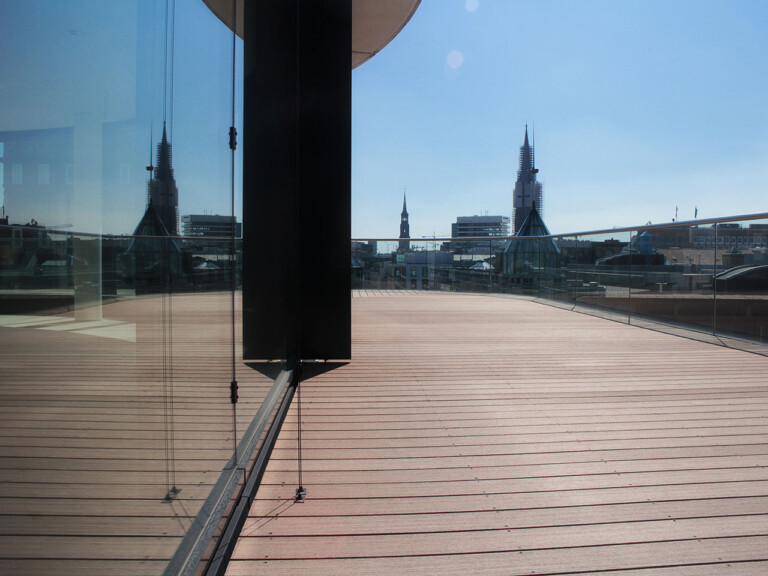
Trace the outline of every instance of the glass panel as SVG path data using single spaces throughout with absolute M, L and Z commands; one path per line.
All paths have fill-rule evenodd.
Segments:
M 540 298 L 544 301 L 638 325 L 678 328 L 763 342 L 767 338 L 764 320 L 768 314 L 761 304 L 768 289 L 768 241 L 768 220 L 711 224 L 690 224 L 642 228 L 631 231 L 547 237 L 478 238 L 411 240 L 407 251 L 400 251 L 398 240 L 353 240 L 352 288 L 431 290 L 516 294 Z
M 714 329 L 716 334 L 763 342 L 768 338 L 768 306 L 768 243 L 768 222 L 764 220 L 737 222 L 719 224 L 717 228 L 718 237 L 723 237 L 724 241 L 722 246 L 718 246 L 716 262 L 717 273 L 714 277 L 713 290 L 715 297 L 715 304 L 713 308 L 715 314 Z
M 441 248 L 443 254 L 440 263 L 440 289 L 464 292 L 488 292 L 499 285 L 495 278 L 496 274 L 494 267 L 498 251 L 502 250 L 503 242 L 493 242 L 488 240 L 467 239 L 444 241 Z
M 502 254 L 500 272 L 503 291 L 533 296 L 538 296 L 541 290 L 541 282 L 550 282 L 549 272 L 556 273 L 558 267 L 556 259 L 552 252 L 554 246 L 551 239 L 542 239 L 534 237 L 513 237 L 507 243 Z
M 151 575 L 161 573 L 192 523 L 274 380 L 242 363 L 238 269 L 242 266 L 239 225 L 240 155 L 229 148 L 229 127 L 233 125 L 233 96 L 242 89 L 241 73 L 233 82 L 233 47 L 241 71 L 242 44 L 200 0 L 126 0 L 119 2 L 13 0 L 0 4 L 0 34 L 4 49 L 15 57 L 0 59 L 2 83 L 0 114 L 0 339 L 2 414 L 1 471 L 4 523 L 12 531 L 14 522 L 25 522 L 20 549 L 38 550 L 30 556 L 58 558 L 52 573 L 85 573 L 81 559 L 102 557 L 108 545 Z M 48 524 L 50 510 L 67 519 L 67 532 L 78 538 L 51 549 L 33 536 Z M 240 400 L 235 411 L 230 401 L 230 381 L 238 380 Z M 120 568 L 103 565 L 99 573 L 121 572 Z M 234 124 L 241 134 L 239 113 Z
M 552 246 L 557 248 L 556 257 L 549 258 L 545 263 L 546 273 L 545 272 L 546 286 L 541 296 L 570 307 L 575 305 L 579 297 L 588 291 L 590 286 L 589 281 L 585 284 L 585 273 L 581 268 L 585 265 L 592 265 L 587 250 L 583 249 L 590 244 L 586 241 L 581 241 L 576 237 L 559 237 L 554 239 Z
M 621 232 L 612 233 L 594 234 L 579 236 L 557 237 L 552 240 L 559 252 L 560 274 L 550 273 L 553 284 L 547 295 L 582 311 L 606 315 L 616 320 L 626 320 L 629 308 L 630 288 L 632 277 L 627 254 L 630 234 Z
M 706 242 L 699 242 L 699 237 L 706 228 L 686 224 L 648 229 L 641 229 L 632 236 L 632 270 L 633 274 L 631 315 L 634 324 L 646 320 L 705 331 L 711 331 L 712 311 L 711 270 L 712 262 L 712 250 L 707 248 Z

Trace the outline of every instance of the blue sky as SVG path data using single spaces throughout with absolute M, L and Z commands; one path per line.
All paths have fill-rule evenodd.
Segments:
M 768 35 L 763 28 L 768 19 L 768 3 L 760 0 L 582 0 L 424 0 L 408 25 L 380 54 L 353 72 L 353 237 L 397 236 L 403 189 L 407 188 L 412 237 L 448 234 L 456 216 L 486 213 L 510 215 L 519 153 L 526 123 L 535 128 L 537 164 L 544 187 L 544 218 L 553 233 L 672 221 L 677 206 L 679 219 L 693 219 L 695 207 L 702 218 L 764 211 L 768 180 Z
M 553 233 L 672 221 L 677 206 L 679 218 L 724 216 L 765 211 L 768 188 L 768 5 L 765 0 L 423 0 L 411 21 L 383 51 L 353 72 L 352 235 L 359 238 L 398 236 L 403 190 L 407 189 L 412 237 L 447 235 L 456 217 L 483 213 L 511 215 L 513 190 L 525 125 L 535 128 L 536 158 L 544 188 L 544 219 Z M 47 0 L 5 0 L 0 6 L 0 132 L 72 127 L 97 137 L 77 140 L 74 197 L 64 202 L 51 201 L 55 191 L 6 190 L 6 206 L 16 224 L 34 218 L 46 224 L 73 223 L 72 230 L 131 233 L 145 208 L 150 130 L 158 141 L 163 116 L 162 95 L 164 0 L 136 0 L 114 3 L 68 0 L 57 9 Z M 174 114 L 169 119 L 181 214 L 230 212 L 230 160 L 227 138 L 231 106 L 232 36 L 199 0 L 176 0 Z M 128 163 L 127 182 L 100 181 L 103 145 L 97 127 L 127 121 L 130 139 L 120 138 L 121 149 L 109 161 Z M 240 218 L 241 195 L 238 187 L 235 212 Z M 242 44 L 238 41 L 238 65 L 242 65 Z M 242 106 L 240 81 L 235 92 Z

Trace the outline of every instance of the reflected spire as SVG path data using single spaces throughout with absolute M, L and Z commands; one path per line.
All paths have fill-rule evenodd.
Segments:
M 156 167 L 151 165 L 146 168 L 150 171 L 150 179 L 148 183 L 148 204 L 153 206 L 166 229 L 172 235 L 178 235 L 178 190 L 175 180 L 172 164 L 172 146 L 168 140 L 166 126 L 164 121 L 161 142 L 157 145 Z

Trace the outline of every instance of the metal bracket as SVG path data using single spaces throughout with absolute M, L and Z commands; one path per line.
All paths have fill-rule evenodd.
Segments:
M 176 499 L 178 494 L 183 490 L 174 486 L 173 488 L 169 489 L 166 495 L 162 501 L 162 503 L 169 503 Z

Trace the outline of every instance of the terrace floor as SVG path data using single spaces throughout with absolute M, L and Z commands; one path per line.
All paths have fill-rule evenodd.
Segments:
M 273 380 L 239 365 L 240 396 L 236 431 L 228 387 L 231 376 L 231 296 L 223 292 L 125 299 L 103 306 L 103 320 L 78 321 L 73 313 L 0 314 L 0 574 L 27 575 L 161 575 L 233 453 L 235 439 L 240 439 L 270 388 Z M 170 484 L 182 490 L 171 502 L 163 502 Z
M 226 574 L 566 574 L 677 575 L 768 574 L 768 357 L 644 329 L 515 298 L 433 293 L 389 293 L 370 291 L 353 294 L 353 362 L 302 383 L 302 469 L 307 502 L 292 502 L 297 483 L 297 401 L 291 407 L 259 492 Z

